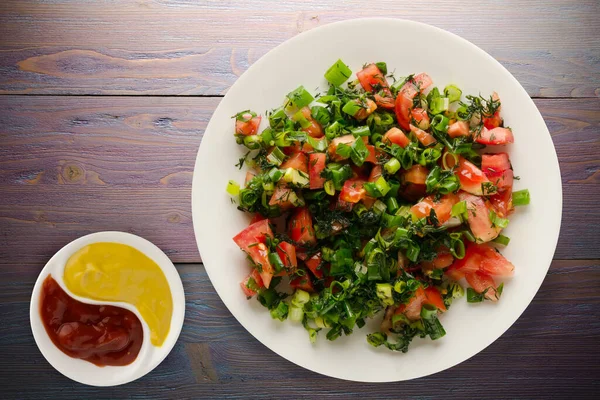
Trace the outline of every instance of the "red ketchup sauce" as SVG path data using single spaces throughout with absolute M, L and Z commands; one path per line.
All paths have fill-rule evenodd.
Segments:
M 40 304 L 40 314 L 46 331 L 54 344 L 63 352 L 71 357 L 86 360 L 98 366 L 123 366 L 132 363 L 138 355 L 143 341 L 143 331 L 141 322 L 135 314 L 128 310 L 119 307 L 111 306 L 85 304 L 70 297 L 50 275 L 43 282 Z

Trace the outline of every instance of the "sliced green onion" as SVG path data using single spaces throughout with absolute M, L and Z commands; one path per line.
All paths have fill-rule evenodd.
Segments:
M 239 198 L 240 206 L 245 207 L 249 207 L 253 205 L 257 201 L 259 196 L 258 195 L 254 190 L 250 189 L 242 189 L 239 193 Z
M 281 178 L 284 174 L 281 170 L 275 167 L 268 171 L 267 176 L 270 181 L 274 183 L 277 183 Z
M 273 319 L 277 319 L 281 321 L 283 321 L 287 318 L 288 314 L 288 308 L 287 304 L 282 301 L 280 302 L 279 302 L 278 306 L 270 311 L 271 316 Z
M 291 92 L 286 96 L 295 107 L 300 108 L 304 107 L 310 104 L 314 99 L 314 98 L 303 86 L 299 86 L 298 88 Z
M 239 195 L 240 189 L 240 185 L 235 182 L 236 181 L 230 180 L 229 179 L 227 186 L 227 193 L 231 195 L 231 196 L 235 196 Z
M 301 171 L 291 168 L 287 168 L 282 178 L 283 181 L 290 183 L 298 187 L 309 187 L 309 177 L 305 172 Z
M 529 189 L 524 189 L 512 193 L 512 198 L 514 207 L 515 206 L 521 206 L 528 205 L 530 202 L 530 194 L 528 190 Z
M 387 66 L 386 62 L 377 62 L 375 64 L 384 76 L 385 75 L 387 74 Z
M 506 246 L 509 244 L 510 240 L 510 238 L 506 236 L 502 235 L 500 235 L 494 239 L 493 242 L 501 245 Z
M 311 108 L 311 114 L 312 118 L 316 120 L 320 125 L 325 126 L 329 124 L 330 120 L 330 116 L 329 112 L 325 107 L 319 106 L 314 106 L 312 107 Z
M 310 295 L 309 293 L 305 291 L 297 288 L 291 300 L 292 305 L 297 306 L 301 306 L 307 303 L 310 299 Z
M 378 347 L 382 345 L 386 342 L 387 338 L 387 336 L 383 333 L 379 332 L 375 332 L 367 335 L 367 342 L 371 345 L 375 347 Z
M 297 112 L 292 116 L 292 120 L 299 123 L 302 129 L 305 129 L 311 126 L 311 122 L 305 117 L 301 110 Z
M 303 308 L 299 307 L 297 307 L 291 306 L 289 312 L 289 319 L 294 322 L 300 322 L 303 320 L 304 316 L 304 312 Z
M 279 108 L 277 109 L 272 111 L 270 115 L 269 116 L 269 124 L 271 128 L 276 129 L 282 128 L 285 124 L 285 121 L 289 120 L 283 108 Z
M 387 211 L 391 213 L 391 214 L 395 214 L 395 213 L 400 207 L 398 202 L 396 198 L 394 197 L 388 197 L 386 201 L 387 209 Z
M 449 99 L 445 97 L 439 97 L 432 99 L 432 100 L 429 104 L 429 112 L 434 115 L 440 114 L 448 110 L 449 106 Z
M 373 207 L 373 211 L 377 214 L 379 215 L 385 212 L 387 208 L 386 204 L 379 200 L 378 200 L 374 203 Z
M 429 304 L 424 304 L 421 309 L 421 318 L 426 319 L 430 319 L 435 316 L 437 316 L 437 311 L 438 311 L 437 307 L 434 306 Z
M 334 139 L 336 137 L 340 136 L 341 132 L 342 134 L 343 126 L 337 121 L 335 121 L 327 127 L 325 129 L 325 134 L 327 139 L 330 140 Z
M 406 252 L 406 256 L 410 261 L 415 262 L 417 261 L 419 253 L 420 253 L 420 247 L 413 242 L 412 241 L 408 243 L 408 246 Z
M 378 297 L 384 305 L 392 305 L 394 304 L 394 300 L 392 294 L 392 288 L 391 284 L 387 283 L 377 283 L 376 286 L 376 293 Z
M 466 230 L 461 233 L 465 236 L 465 238 L 471 242 L 476 242 L 476 238 L 473 235 L 469 230 Z
M 445 87 L 444 92 L 445 96 L 448 98 L 450 103 L 455 102 L 460 100 L 462 93 L 461 89 L 454 85 L 449 85 Z
M 336 195 L 335 194 L 335 186 L 332 180 L 327 180 L 324 185 L 324 189 L 326 193 L 330 196 Z
M 326 137 L 324 137 L 320 139 L 318 139 L 308 136 L 307 139 L 308 144 L 313 147 L 314 150 L 318 152 L 325 152 L 328 146 L 328 142 Z
M 462 286 L 458 283 L 456 282 L 452 282 L 448 287 L 448 291 L 453 299 L 461 298 L 464 294 L 464 290 Z
M 370 136 L 371 133 L 369 128 L 367 125 L 363 125 L 355 128 L 353 128 L 349 131 L 353 134 L 353 136 L 357 137 L 366 136 Z
M 451 212 L 451 216 L 456 217 L 460 217 L 467 213 L 467 206 L 466 201 L 463 200 L 453 205 Z
M 274 144 L 273 141 L 273 130 L 270 128 L 265 128 L 260 135 L 263 143 L 268 146 L 272 146 Z
M 283 270 L 285 267 L 279 255 L 275 252 L 272 252 L 268 254 L 268 258 L 270 263 L 275 271 L 277 273 Z
M 482 293 L 478 293 L 473 289 L 469 287 L 468 289 L 467 287 L 467 302 L 471 303 L 475 303 L 482 302 L 484 299 L 484 294 Z
M 463 241 L 459 239 L 458 239 L 451 241 L 450 251 L 453 256 L 458 259 L 463 259 L 465 256 L 465 246 Z
M 388 174 L 395 174 L 401 167 L 401 165 L 399 161 L 395 158 L 392 158 L 384 164 L 384 168 Z
M 444 170 L 448 170 L 452 168 L 458 164 L 459 160 L 458 156 L 455 154 L 450 152 L 446 152 L 442 157 L 442 165 L 444 169 Z
M 281 150 L 279 147 L 274 147 L 271 151 L 266 157 L 270 164 L 277 166 L 280 166 L 283 162 L 286 156 Z
M 352 74 L 352 72 L 348 66 L 339 58 L 326 72 L 324 76 L 328 82 L 335 86 L 339 86 L 343 84 Z
M 403 293 L 407 288 L 406 282 L 401 280 L 398 280 L 394 285 L 394 291 L 398 293 Z
M 243 142 L 244 146 L 251 150 L 255 150 L 261 148 L 262 138 L 260 135 L 251 135 L 249 136 L 245 136 L 243 140 Z
M 262 186 L 264 191 L 272 193 L 274 191 L 275 187 L 274 183 L 272 182 L 263 182 Z
M 355 99 L 349 101 L 343 106 L 342 111 L 347 114 L 351 116 L 355 116 L 357 112 L 363 108 L 362 103 L 359 101 Z
M 490 210 L 489 214 L 489 218 L 491 222 L 494 226 L 502 228 L 506 228 L 509 224 L 509 220 L 501 217 L 497 216 L 496 212 L 492 210 Z

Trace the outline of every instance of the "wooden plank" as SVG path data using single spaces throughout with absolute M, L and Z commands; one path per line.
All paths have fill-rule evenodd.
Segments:
M 130 97 L 80 97 L 0 96 L 0 103 L 0 234 L 3 238 L 0 248 L 0 263 L 43 263 L 63 245 L 82 235 L 101 230 L 122 230 L 141 234 L 166 251 L 174 262 L 199 262 L 192 226 L 190 206 L 190 186 L 197 149 L 208 120 L 220 98 Z M 600 212 L 597 206 L 600 172 L 600 120 L 598 99 L 544 99 L 536 102 L 548 122 L 558 152 L 563 179 L 564 213 L 561 237 L 556 254 L 557 258 L 600 258 L 600 248 L 596 242 L 597 227 L 600 223 Z
M 0 93 L 59 94 L 136 94 L 211 95 L 224 94 L 240 74 L 270 49 L 301 32 L 325 24 L 354 18 L 382 16 L 415 20 L 431 24 L 462 36 L 489 52 L 512 72 L 532 96 L 551 97 L 592 97 L 600 95 L 600 43 L 596 37 L 600 30 L 599 7 L 597 0 L 573 1 L 567 0 L 551 0 L 540 3 L 523 0 L 496 2 L 473 2 L 455 1 L 440 3 L 434 0 L 398 3 L 371 1 L 367 7 L 359 0 L 346 1 L 343 6 L 336 0 L 277 1 L 261 0 L 252 2 L 230 1 L 191 2 L 139 1 L 130 3 L 50 0 L 42 2 L 31 0 L 6 0 L 0 3 L 0 72 Z
M 261 396 L 271 398 L 318 398 L 322 397 L 347 398 L 367 393 L 374 398 L 396 397 L 401 392 L 405 398 L 473 398 L 506 397 L 544 398 L 572 396 L 586 398 L 599 388 L 597 377 L 600 373 L 598 337 L 600 333 L 600 312 L 597 288 L 600 283 L 600 264 L 598 260 L 554 261 L 546 279 L 532 303 L 514 326 L 492 345 L 471 359 L 449 370 L 419 380 L 394 384 L 362 384 L 331 379 L 302 369 L 272 353 L 245 331 L 229 313 L 214 291 L 202 266 L 193 264 L 177 265 L 186 293 L 186 320 L 180 339 L 172 352 L 161 365 L 144 378 L 122 387 L 97 389 L 77 384 L 60 375 L 43 358 L 34 343 L 27 324 L 30 290 L 40 268 L 18 265 L 5 266 L 0 269 L 0 313 L 3 317 L 3 334 L 0 338 L 0 377 L 5 380 L 3 398 L 38 399 L 50 398 L 60 390 L 63 399 L 96 397 L 121 398 L 143 391 L 146 398 L 172 397 L 175 389 L 178 398 L 257 398 Z M 397 354 L 400 363 L 403 355 Z

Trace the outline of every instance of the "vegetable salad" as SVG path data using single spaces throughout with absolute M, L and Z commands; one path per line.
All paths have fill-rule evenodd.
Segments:
M 249 226 L 232 239 L 247 254 L 251 269 L 241 288 L 248 298 L 256 296 L 274 318 L 302 323 L 313 342 L 322 330 L 329 341 L 351 333 L 381 312 L 383 318 L 379 331 L 367 335 L 368 344 L 405 352 L 415 336 L 436 340 L 446 335 L 440 319 L 454 301 L 466 295 L 466 302 L 499 301 L 504 287 L 496 281 L 512 275 L 515 268 L 497 249 L 509 244 L 509 238 L 501 234 L 514 207 L 529 204 L 529 191 L 511 191 L 515 177 L 507 152 L 486 153 L 485 145 L 507 145 L 515 141 L 511 129 L 504 126 L 499 96 L 464 96 L 458 86 L 435 87 L 426 72 L 397 79 L 382 61 L 365 65 L 348 84 L 353 71 L 340 59 L 324 73 L 329 85 L 327 92 L 315 95 L 302 86 L 287 95 L 282 106 L 265 114 L 269 126 L 260 131 L 262 117 L 249 109 L 235 115 L 235 141 L 249 150 L 237 165 L 248 169 L 243 187 L 230 180 L 227 189 L 240 210 L 254 215 Z

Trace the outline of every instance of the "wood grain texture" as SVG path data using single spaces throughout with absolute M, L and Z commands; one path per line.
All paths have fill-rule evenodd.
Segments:
M 412 381 L 392 384 L 362 384 L 327 378 L 300 368 L 269 351 L 242 328 L 224 306 L 213 289 L 202 265 L 189 264 L 177 266 L 186 290 L 186 319 L 180 339 L 171 354 L 151 373 L 135 382 L 115 388 L 91 388 L 75 383 L 60 375 L 45 361 L 34 343 L 27 324 L 30 290 L 39 271 L 39 265 L 17 265 L 0 269 L 0 313 L 3 317 L 3 334 L 0 338 L 0 380 L 5 398 L 33 399 L 48 398 L 60 392 L 62 399 L 91 398 L 123 398 L 143 393 L 144 398 L 330 398 L 406 398 L 441 399 L 464 398 L 592 398 L 600 387 L 598 379 L 600 372 L 600 344 L 597 339 L 600 328 L 600 302 L 596 291 L 600 283 L 600 263 L 596 260 L 554 261 L 546 279 L 530 306 L 512 328 L 484 351 L 456 367 L 432 376 Z M 397 353 L 398 361 L 402 362 L 402 355 Z
M 457 2 L 422 1 L 418 2 L 372 1 L 365 7 L 364 1 L 308 0 L 301 2 L 260 0 L 251 2 L 235 1 L 142 0 L 128 3 L 119 1 L 4 0 L 0 5 L 0 93 L 57 94 L 214 95 L 224 94 L 241 73 L 270 49 L 301 32 L 332 22 L 354 18 L 383 16 L 408 19 L 429 23 L 464 37 L 487 51 L 509 69 L 533 97 L 600 97 L 600 43 L 597 39 L 600 31 L 600 4 L 596 1 L 551 0 L 540 2 L 513 0 L 498 2 L 467 1 Z
M 63 245 L 80 236 L 100 230 L 122 230 L 142 235 L 157 244 L 176 262 L 200 262 L 191 221 L 191 180 L 197 150 L 211 113 L 219 102 L 219 98 L 0 96 L 0 231 L 0 263 L 43 263 Z M 600 169 L 600 99 L 541 99 L 536 102 L 547 122 L 558 153 L 563 181 L 564 203 L 563 225 L 555 258 L 600 259 L 596 236 L 600 218 L 598 207 Z

